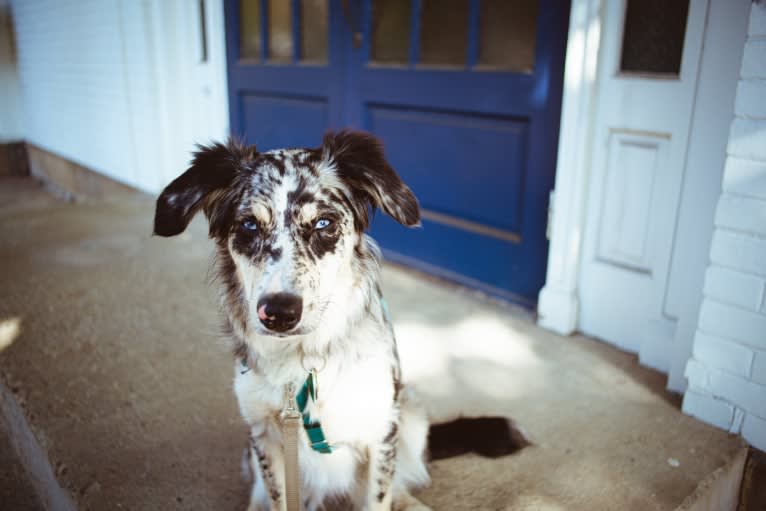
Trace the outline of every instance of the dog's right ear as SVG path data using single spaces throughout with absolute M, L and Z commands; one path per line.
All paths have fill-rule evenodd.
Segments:
M 177 235 L 184 231 L 195 214 L 203 207 L 207 210 L 210 205 L 221 192 L 231 185 L 240 170 L 254 160 L 257 154 L 254 146 L 249 146 L 230 138 L 226 144 L 217 143 L 207 146 L 198 146 L 189 169 L 166 187 L 157 199 L 154 223 L 154 234 L 167 237 Z

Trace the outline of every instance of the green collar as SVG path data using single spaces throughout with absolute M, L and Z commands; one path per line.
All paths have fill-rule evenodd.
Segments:
M 316 401 L 316 393 L 314 381 L 314 376 L 310 372 L 301 389 L 296 396 L 296 400 L 298 407 L 303 419 L 303 425 L 309 439 L 311 447 L 316 451 L 322 453 L 331 453 L 332 449 L 330 445 L 326 440 L 321 425 L 319 421 L 312 422 L 306 409 L 309 400 Z

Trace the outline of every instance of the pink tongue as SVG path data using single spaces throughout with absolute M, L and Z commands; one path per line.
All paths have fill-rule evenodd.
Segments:
M 258 310 L 258 315 L 259 319 L 264 320 L 269 319 L 265 311 L 265 304 L 263 304 Z

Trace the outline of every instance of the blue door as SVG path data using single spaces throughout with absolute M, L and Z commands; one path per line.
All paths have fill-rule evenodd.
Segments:
M 384 141 L 388 158 L 422 202 L 423 229 L 407 230 L 380 214 L 371 229 L 388 258 L 531 306 L 544 282 L 547 257 L 546 223 L 548 198 L 554 179 L 569 1 L 553 0 L 232 0 L 226 2 L 227 37 L 231 120 L 232 132 L 265 149 L 288 146 L 316 146 L 325 129 L 352 126 L 371 131 Z

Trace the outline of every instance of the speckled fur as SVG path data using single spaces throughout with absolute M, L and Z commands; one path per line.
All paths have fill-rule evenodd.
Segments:
M 285 384 L 292 383 L 299 389 L 311 367 L 319 369 L 319 401 L 308 406 L 312 418 L 320 419 L 327 439 L 336 446 L 330 455 L 312 451 L 304 434 L 298 450 L 305 510 L 338 509 L 338 502 L 351 509 L 380 510 L 428 510 L 408 493 L 411 487 L 427 484 L 428 476 L 423 458 L 429 424 L 409 389 L 402 385 L 395 338 L 384 309 L 379 284 L 379 249 L 364 232 L 369 221 L 368 208 L 379 208 L 406 226 L 419 225 L 419 212 L 416 199 L 387 163 L 377 140 L 366 134 L 348 131 L 326 135 L 320 148 L 283 150 L 262 153 L 236 142 L 200 148 L 190 169 L 167 187 L 158 200 L 154 231 L 165 236 L 181 233 L 197 210 L 203 209 L 210 222 L 210 234 L 216 243 L 215 269 L 220 285 L 225 325 L 235 353 L 234 387 L 242 415 L 251 429 L 248 460 L 254 480 L 249 510 L 284 510 L 284 464 L 279 416 Z M 284 334 L 275 334 L 261 325 L 255 306 L 261 295 L 285 291 L 303 297 L 303 313 L 299 325 Z M 328 229 L 314 229 L 319 217 L 332 220 Z M 245 221 L 258 229 L 242 229 Z

